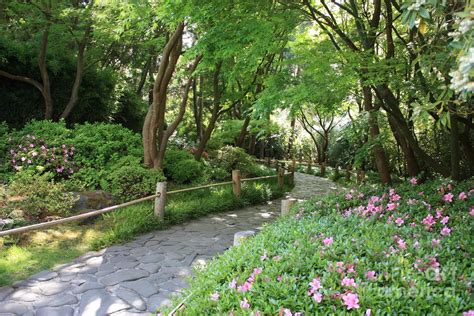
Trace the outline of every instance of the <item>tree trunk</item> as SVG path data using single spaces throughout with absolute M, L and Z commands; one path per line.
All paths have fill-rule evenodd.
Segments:
M 245 119 L 243 123 L 243 125 L 241 129 L 238 137 L 236 142 L 236 146 L 239 147 L 243 147 L 243 145 L 245 138 L 247 134 L 247 130 L 251 119 L 251 114 L 248 114 Z
M 84 69 L 84 55 L 86 47 L 90 37 L 91 27 L 92 26 L 88 26 L 85 31 L 84 36 L 80 43 L 78 43 L 78 53 L 77 60 L 75 81 L 74 82 L 69 101 L 64 110 L 60 116 L 61 119 L 66 119 L 70 114 L 73 109 L 76 105 L 78 100 L 78 95 L 80 86 L 82 82 Z
M 460 180 L 461 177 L 460 172 L 460 163 L 461 157 L 459 137 L 459 129 L 457 115 L 454 107 L 450 107 L 450 114 L 449 112 L 450 118 L 451 127 L 450 136 L 450 142 L 451 164 L 451 178 L 454 180 Z
M 450 176 L 450 170 L 443 165 L 437 162 L 431 157 L 419 146 L 418 141 L 414 137 L 399 107 L 398 101 L 395 97 L 390 89 L 385 84 L 381 84 L 375 87 L 375 90 L 379 98 L 383 100 L 382 105 L 387 112 L 392 116 L 397 127 L 400 132 L 405 138 L 417 157 L 423 162 L 423 164 L 432 170 L 441 174 L 446 177 Z
M 403 135 L 399 131 L 393 117 L 389 114 L 387 114 L 389 124 L 393 134 L 404 155 L 405 160 L 407 167 L 407 174 L 412 177 L 416 177 L 421 171 L 416 158 L 414 152 Z
M 145 165 L 151 168 L 158 169 L 162 169 L 163 157 L 158 157 L 157 139 L 163 139 L 165 124 L 164 116 L 166 108 L 166 99 L 168 86 L 175 69 L 181 51 L 182 41 L 182 35 L 184 27 L 184 23 L 180 23 L 175 31 L 169 39 L 164 48 L 160 65 L 159 65 L 153 88 L 153 98 L 152 103 L 149 107 L 144 123 L 142 131 L 144 152 L 144 161 Z
M 287 155 L 287 159 L 290 159 L 292 156 L 293 158 L 293 146 L 295 135 L 295 127 L 296 119 L 297 118 L 293 117 L 290 124 L 290 135 L 288 143 Z
M 383 147 L 379 144 L 377 139 L 380 133 L 379 128 L 377 117 L 377 113 L 378 109 L 374 108 L 372 95 L 371 88 L 363 85 L 364 110 L 369 114 L 368 122 L 369 128 L 369 140 L 375 142 L 372 146 L 372 152 L 374 156 L 377 169 L 382 183 L 387 184 L 391 182 L 390 171 L 387 158 Z

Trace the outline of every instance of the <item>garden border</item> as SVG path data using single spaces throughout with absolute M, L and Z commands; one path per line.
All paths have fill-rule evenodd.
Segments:
M 155 194 L 120 204 L 81 214 L 47 222 L 39 223 L 11 229 L 3 231 L 0 231 L 0 237 L 22 233 L 70 222 L 76 221 L 116 210 L 149 200 L 155 199 L 154 213 L 158 217 L 162 219 L 164 216 L 165 203 L 166 195 L 174 194 L 208 188 L 232 184 L 234 194 L 236 197 L 240 197 L 241 191 L 241 182 L 255 181 L 264 179 L 277 178 L 280 189 L 283 189 L 284 185 L 284 176 L 289 175 L 290 177 L 290 183 L 294 183 L 294 171 L 285 173 L 284 168 L 279 168 L 276 175 L 258 177 L 241 179 L 239 170 L 232 170 L 232 181 L 223 182 L 182 189 L 166 192 L 166 182 L 157 182 L 157 189 Z

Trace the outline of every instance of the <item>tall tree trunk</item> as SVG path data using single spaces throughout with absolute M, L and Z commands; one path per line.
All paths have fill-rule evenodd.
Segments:
M 450 114 L 449 112 L 450 118 L 451 127 L 450 136 L 450 142 L 451 164 L 451 178 L 454 180 L 460 180 L 461 176 L 460 171 L 460 163 L 461 157 L 459 137 L 459 131 L 458 120 L 455 108 L 450 106 Z
M 61 119 L 66 119 L 70 114 L 73 109 L 76 105 L 78 101 L 78 95 L 80 86 L 82 82 L 84 69 L 84 56 L 85 50 L 90 38 L 91 26 L 88 26 L 85 31 L 83 38 L 78 44 L 78 53 L 77 60 L 75 81 L 74 82 L 69 101 L 64 110 L 60 116 Z
M 236 146 L 239 147 L 243 148 L 244 141 L 247 134 L 247 130 L 251 119 L 251 114 L 249 113 L 246 117 L 244 121 L 238 137 L 236 142 Z
M 287 159 L 291 159 L 293 156 L 293 146 L 295 135 L 295 129 L 296 119 L 297 118 L 293 117 L 290 124 L 290 135 L 288 143 L 287 154 Z
M 382 105 L 385 110 L 392 116 L 397 127 L 400 132 L 405 138 L 417 157 L 422 161 L 425 166 L 436 172 L 438 172 L 444 176 L 450 176 L 450 170 L 443 165 L 437 162 L 431 157 L 420 147 L 418 142 L 413 135 L 399 107 L 398 101 L 386 84 L 381 84 L 374 87 L 378 97 L 383 100 Z
M 196 130 L 196 142 L 200 142 L 202 138 L 202 89 L 203 81 L 202 76 L 199 76 L 200 79 L 199 82 L 200 91 L 198 92 L 196 80 L 193 81 L 193 114 L 195 122 Z
M 412 149 L 405 138 L 400 132 L 397 127 L 396 123 L 391 115 L 387 114 L 389 124 L 393 134 L 404 155 L 405 160 L 407 167 L 407 174 L 412 177 L 416 177 L 421 171 L 419 166 L 415 155 Z
M 372 146 L 372 152 L 374 156 L 377 169 L 382 183 L 387 184 L 391 182 L 390 171 L 387 158 L 384 150 L 382 146 L 377 139 L 380 133 L 379 128 L 377 116 L 378 109 L 373 106 L 373 101 L 371 88 L 366 86 L 362 86 L 363 93 L 363 97 L 364 109 L 369 115 L 368 119 L 369 131 L 369 141 L 375 142 Z
M 219 62 L 216 67 L 213 78 L 213 109 L 209 123 L 203 134 L 202 138 L 196 151 L 194 155 L 195 160 L 200 160 L 215 127 L 216 122 L 220 116 L 222 107 L 220 103 L 221 103 L 220 96 L 221 98 L 221 93 L 219 85 L 219 76 L 222 64 L 222 62 Z
M 144 152 L 144 162 L 146 166 L 156 169 L 161 169 L 163 160 L 158 154 L 157 139 L 162 139 L 164 134 L 165 124 L 164 116 L 166 108 L 166 103 L 168 86 L 175 69 L 179 57 L 181 52 L 182 40 L 182 35 L 184 27 L 184 23 L 180 23 L 166 44 L 163 50 L 162 57 L 155 79 L 153 90 L 153 98 L 144 121 L 142 132 Z
M 248 153 L 251 155 L 255 155 L 256 141 L 256 134 L 252 133 L 251 136 L 249 144 Z

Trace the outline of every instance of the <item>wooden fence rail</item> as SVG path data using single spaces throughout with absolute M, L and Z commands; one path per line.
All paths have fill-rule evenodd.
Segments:
M 284 175 L 290 175 L 290 183 L 294 182 L 293 173 L 285 173 L 283 169 L 279 169 L 277 175 L 240 179 L 240 170 L 234 170 L 232 173 L 232 181 L 229 181 L 177 190 L 166 192 L 167 182 L 158 182 L 156 188 L 156 193 L 152 195 L 145 197 L 120 204 L 89 212 L 82 214 L 42 223 L 34 224 L 2 231 L 0 231 L 0 237 L 41 229 L 65 223 L 82 220 L 91 217 L 120 209 L 149 200 L 155 200 L 154 207 L 154 215 L 160 218 L 164 218 L 165 211 L 166 196 L 179 193 L 220 186 L 228 185 L 232 184 L 234 195 L 240 198 L 241 190 L 241 183 L 266 179 L 278 178 L 279 189 L 283 189 L 284 185 Z

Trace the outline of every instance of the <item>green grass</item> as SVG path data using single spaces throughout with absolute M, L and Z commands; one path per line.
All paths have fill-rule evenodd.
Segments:
M 269 199 L 277 198 L 284 193 L 278 189 L 275 178 L 252 183 L 244 183 L 242 187 L 242 195 L 239 199 L 234 196 L 230 186 L 199 190 L 170 196 L 167 202 L 165 220 L 160 222 L 153 214 L 153 203 L 148 201 L 111 213 L 103 215 L 92 222 L 61 225 L 50 229 L 28 233 L 17 237 L 0 238 L 0 286 L 9 285 L 36 273 L 70 261 L 88 251 L 100 249 L 111 245 L 129 240 L 141 233 L 160 229 L 211 213 L 237 209 L 247 205 L 259 204 Z

